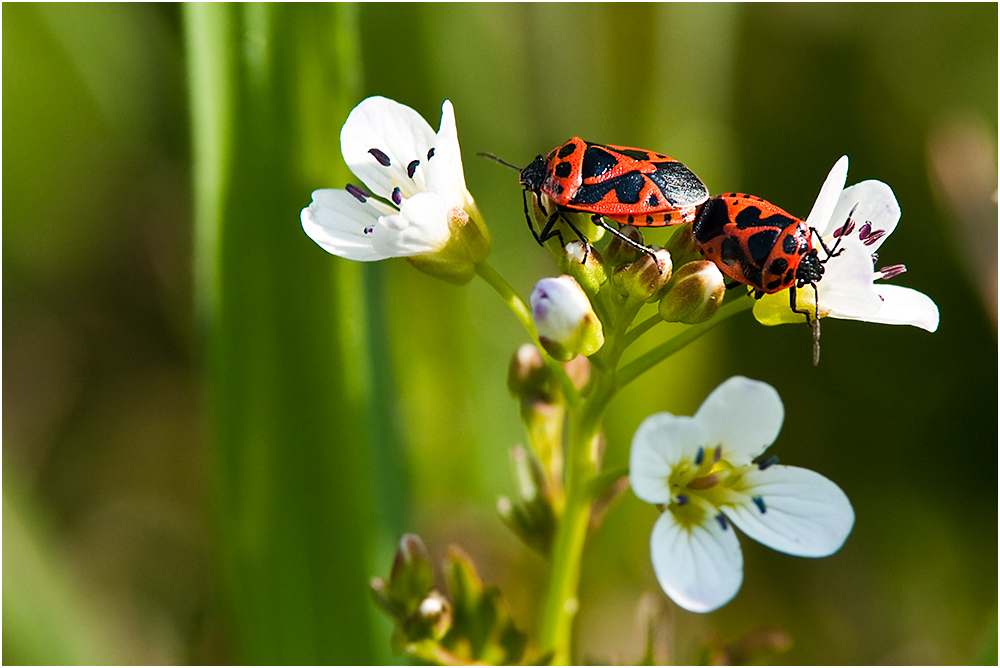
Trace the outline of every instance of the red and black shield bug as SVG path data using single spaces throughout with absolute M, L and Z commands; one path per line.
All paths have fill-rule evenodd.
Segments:
M 823 278 L 825 262 L 839 254 L 840 236 L 832 249 L 827 248 L 818 231 L 804 222 L 765 200 L 751 195 L 729 193 L 710 198 L 700 208 L 692 225 L 693 241 L 703 257 L 715 263 L 722 273 L 737 283 L 754 288 L 754 298 L 788 289 L 791 311 L 804 315 L 814 332 L 814 363 L 818 363 L 819 309 L 817 283 Z M 812 286 L 816 299 L 815 316 L 797 308 L 796 291 L 807 285 Z M 812 240 L 814 234 L 826 256 L 822 260 Z M 849 216 L 845 228 L 853 222 Z
M 709 198 L 707 188 L 691 170 L 678 161 L 663 154 L 636 148 L 590 143 L 576 136 L 543 156 L 539 154 L 525 169 L 519 169 L 526 220 L 539 245 L 553 237 L 563 238 L 555 225 L 561 218 L 582 239 L 586 239 L 566 216 L 567 211 L 590 214 L 594 222 L 634 246 L 638 244 L 604 222 L 605 217 L 621 225 L 652 227 L 680 224 L 694 220 L 699 206 Z M 547 221 L 537 232 L 530 217 L 527 197 L 529 192 L 534 194 Z M 555 211 L 547 211 L 542 200 L 543 194 L 555 206 Z M 485 156 L 512 167 L 494 155 L 480 153 Z

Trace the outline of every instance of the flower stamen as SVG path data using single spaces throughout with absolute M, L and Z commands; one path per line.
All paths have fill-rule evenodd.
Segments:
M 402 196 L 401 191 L 399 187 L 395 187 L 391 195 L 392 200 L 397 206 L 401 205 L 402 201 Z
M 412 160 L 407 166 L 407 176 L 412 179 L 416 170 L 417 166 L 419 166 L 420 162 L 419 160 Z
M 762 514 L 766 513 L 767 509 L 763 497 L 759 496 L 753 496 L 752 500 Z
M 346 191 L 362 203 L 366 203 L 368 197 L 372 197 L 370 193 L 359 187 L 352 184 L 347 184 Z
M 391 162 L 389 157 L 385 153 L 380 150 L 376 148 L 370 148 L 368 151 L 382 166 L 386 167 L 390 166 Z
M 715 518 L 723 530 L 728 530 L 728 521 L 725 515 L 720 513 L 716 515 L 715 514 Z
M 907 268 L 902 264 L 895 264 L 879 269 L 878 272 L 883 280 L 895 277 L 905 272 Z

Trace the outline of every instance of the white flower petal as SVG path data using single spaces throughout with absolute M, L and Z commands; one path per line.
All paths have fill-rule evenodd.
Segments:
M 829 173 L 805 222 L 808 227 L 815 228 L 824 238 L 832 232 L 832 216 L 842 192 L 846 181 L 848 166 L 848 156 L 842 156 L 833 167 Z
M 775 465 L 762 470 L 755 468 L 745 474 L 741 481 L 747 496 L 745 503 L 724 507 L 723 511 L 741 531 L 759 542 L 781 552 L 804 557 L 823 557 L 834 553 L 841 547 L 853 527 L 854 512 L 847 497 L 838 486 L 820 474 L 803 468 Z M 760 508 L 750 497 L 760 497 L 765 511 L 761 512 Z
M 345 190 L 324 189 L 315 191 L 312 196 L 313 202 L 301 212 L 301 223 L 306 234 L 329 253 L 357 261 L 373 261 L 389 257 L 374 250 L 371 233 L 377 226 L 378 216 L 392 209 L 372 198 L 363 204 Z
M 714 517 L 711 510 L 707 512 L 703 523 L 687 527 L 680 524 L 669 509 L 661 515 L 654 527 L 651 539 L 651 553 L 654 571 L 661 586 L 670 598 L 683 608 L 693 612 L 708 612 L 723 606 L 735 596 L 742 583 L 742 556 L 735 532 L 732 528 L 724 528 Z
M 423 192 L 403 201 L 399 214 L 381 217 L 372 234 L 372 242 L 375 250 L 387 257 L 404 257 L 439 251 L 450 239 L 449 213 L 451 208 L 445 200 L 435 193 Z
M 780 397 L 775 389 L 766 383 L 735 375 L 714 390 L 704 402 L 694 417 L 702 429 L 707 440 L 703 445 L 710 448 L 721 443 L 723 447 L 723 457 L 736 466 L 748 463 L 767 448 L 776 438 L 783 422 L 784 410 Z
M 465 203 L 471 199 L 466 187 L 453 105 L 447 100 L 443 103 L 440 128 L 436 136 L 434 156 L 427 161 L 426 177 L 428 190 L 439 194 L 452 203 L 463 208 Z
M 854 223 L 848 237 L 859 239 L 864 236 L 864 244 L 869 254 L 874 253 L 885 240 L 894 230 L 900 218 L 900 208 L 892 190 L 887 184 L 876 180 L 869 180 L 847 187 L 841 194 L 827 231 L 819 230 L 828 246 L 836 242 L 834 234 L 840 230 L 850 217 Z
M 870 249 L 853 236 L 843 239 L 837 255 L 826 262 L 824 275 L 817 284 L 821 313 L 827 313 L 831 317 L 853 319 L 865 319 L 878 311 L 882 303 L 873 284 L 874 272 Z M 814 300 L 812 289 L 807 286 L 799 290 L 810 303 Z
M 923 293 L 909 288 L 893 285 L 875 284 L 875 289 L 882 299 L 881 308 L 874 314 L 863 318 L 868 322 L 887 324 L 909 324 L 923 329 L 930 332 L 936 331 L 939 323 L 939 311 L 935 303 Z M 847 316 L 840 316 L 849 319 L 858 319 Z
M 425 189 L 425 166 L 429 149 L 435 144 L 436 135 L 426 121 L 413 109 L 388 98 L 374 96 L 363 100 L 350 113 L 341 131 L 341 149 L 346 163 L 353 173 L 374 193 L 388 200 L 392 198 L 393 189 L 399 187 L 402 197 L 410 197 Z M 390 161 L 387 166 L 380 163 L 372 149 L 380 152 Z M 407 167 L 417 161 L 412 179 L 407 173 Z
M 667 413 L 660 413 L 649 416 L 641 423 L 633 438 L 630 454 L 630 483 L 637 497 L 651 504 L 665 504 L 672 498 L 667 480 L 675 468 L 684 458 L 693 460 L 699 446 L 704 445 L 704 434 L 698 423 L 688 416 L 677 416 Z

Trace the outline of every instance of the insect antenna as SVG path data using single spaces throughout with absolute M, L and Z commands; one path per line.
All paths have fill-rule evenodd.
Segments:
M 492 160 L 500 164 L 516 170 L 520 172 L 522 169 L 505 161 L 497 156 L 491 153 L 485 152 L 477 152 L 477 156 L 484 157 Z

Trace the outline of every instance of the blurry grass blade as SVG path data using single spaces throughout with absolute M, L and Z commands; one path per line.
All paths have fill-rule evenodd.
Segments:
M 338 75 L 323 64 L 324 50 L 304 47 L 336 39 L 336 11 L 328 7 L 288 8 L 276 5 L 197 5 L 185 8 L 195 165 L 196 253 L 199 304 L 206 334 L 209 409 L 218 553 L 225 607 L 232 625 L 238 662 L 289 664 L 373 663 L 370 597 L 365 592 L 372 542 L 377 533 L 371 480 L 372 460 L 357 369 L 343 367 L 343 321 L 355 316 L 339 300 L 333 263 L 302 235 L 297 215 L 312 186 L 301 172 L 314 145 L 305 140 L 299 98 L 315 99 L 317 81 L 335 88 Z

